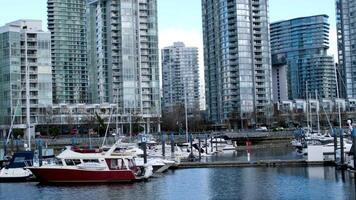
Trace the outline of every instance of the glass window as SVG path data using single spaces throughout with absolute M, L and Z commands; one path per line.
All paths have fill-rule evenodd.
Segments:
M 69 159 L 65 159 L 65 162 L 67 166 L 73 166 L 74 164 L 73 160 Z
M 90 162 L 93 163 L 99 163 L 99 160 L 97 159 L 84 159 L 83 162 L 86 163 Z
M 110 168 L 113 169 L 117 169 L 118 167 L 118 160 L 116 159 L 111 159 L 111 164 Z

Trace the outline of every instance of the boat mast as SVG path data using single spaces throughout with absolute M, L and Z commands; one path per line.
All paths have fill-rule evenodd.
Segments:
M 28 55 L 27 48 L 28 50 L 27 43 L 27 28 L 25 25 L 23 28 L 24 32 L 25 46 L 25 75 L 26 93 L 26 124 L 28 140 L 28 150 L 31 151 L 31 129 L 30 112 L 30 91 L 29 74 L 28 57 L 27 53 Z
M 129 108 L 129 132 L 130 142 L 132 142 L 132 121 L 131 108 Z
M 320 104 L 319 106 L 318 94 L 317 90 L 315 90 L 316 100 L 316 105 L 317 119 L 317 125 L 318 133 L 320 133 L 320 123 L 319 110 Z
M 118 126 L 119 110 L 119 90 L 117 86 L 117 90 L 116 103 L 116 135 L 120 135 L 119 131 L 117 130 L 119 129 Z
M 307 123 L 307 129 L 309 132 L 309 106 L 308 91 L 308 81 L 306 81 L 306 109 Z
M 110 111 L 109 118 L 105 133 L 105 135 L 102 143 L 102 147 L 104 147 L 106 140 L 107 136 L 110 126 L 112 116 L 113 112 L 113 110 L 114 108 L 110 106 L 109 110 L 110 108 Z
M 12 91 L 13 93 L 12 89 L 13 90 L 11 86 L 10 99 L 10 112 L 12 117 L 11 118 L 11 122 L 9 131 L 6 141 L 5 145 L 7 145 L 10 138 L 10 136 L 12 132 L 14 118 L 15 112 L 13 110 L 13 96 Z M 11 48 L 11 42 L 8 43 L 9 47 L 9 63 L 11 69 L 11 59 L 12 55 Z M 11 72 L 10 74 L 10 83 L 11 81 Z M 16 106 L 17 108 L 17 105 Z
M 186 142 L 190 141 L 189 140 L 188 131 L 188 119 L 187 114 L 188 116 L 187 111 L 187 96 L 186 91 L 187 93 L 186 88 L 186 77 L 184 80 L 184 96 L 185 112 L 185 126 L 186 138 Z
M 19 105 L 19 100 L 18 98 L 17 103 L 15 109 L 12 114 L 12 116 L 10 128 L 9 133 L 8 132 L 7 138 L 5 144 L 6 145 L 9 143 L 11 134 L 12 134 L 12 130 L 14 125 L 14 121 L 16 116 L 15 114 L 17 113 L 15 113 Z
M 310 126 L 311 134 L 313 131 L 313 127 L 312 118 L 313 120 L 312 115 L 312 109 L 310 99 L 311 101 L 311 94 L 307 94 L 309 95 L 309 109 L 310 119 L 309 117 L 310 121 Z
M 338 101 L 340 99 L 339 88 L 338 84 L 337 71 L 335 63 L 334 66 L 334 70 L 336 82 L 336 89 L 337 97 Z M 338 111 L 339 127 L 341 131 L 342 125 L 341 120 L 340 101 L 338 104 Z

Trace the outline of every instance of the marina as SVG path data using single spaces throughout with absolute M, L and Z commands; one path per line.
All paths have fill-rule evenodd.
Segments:
M 0 23 L 0 200 L 65 200 L 109 200 L 113 199 L 144 200 L 331 200 L 356 200 L 356 122 L 356 39 L 356 0 L 307 1 L 249 0 L 42 0 L 33 1 L 2 0 Z
M 139 199 L 243 199 L 294 199 L 355 199 L 356 195 L 355 171 L 340 169 L 334 160 L 312 160 L 309 156 L 315 157 L 314 153 L 310 152 L 306 155 L 300 154 L 291 141 L 291 134 L 283 133 L 264 132 L 259 134 L 247 133 L 217 133 L 189 135 L 187 143 L 180 135 L 166 134 L 160 136 L 143 134 L 133 138 L 122 137 L 89 138 L 89 140 L 80 137 L 49 139 L 36 138 L 29 144 L 35 154 L 30 166 L 24 159 L 19 170 L 30 170 L 33 174 L 30 181 L 13 183 L 7 181 L 0 183 L 0 199 L 7 199 L 7 195 L 11 193 L 11 199 L 25 199 L 29 196 L 34 199 L 50 199 L 54 197 L 58 199 Z M 17 145 L 9 146 L 8 151 L 22 151 L 27 141 L 8 142 Z M 48 162 L 43 156 L 53 152 L 56 162 Z

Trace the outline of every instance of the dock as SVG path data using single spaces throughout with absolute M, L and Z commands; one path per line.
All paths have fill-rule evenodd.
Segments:
M 309 162 L 305 160 L 261 160 L 260 161 L 248 162 L 234 161 L 230 161 L 208 162 L 182 162 L 173 166 L 172 165 L 172 169 L 177 169 L 198 168 L 214 168 L 235 167 L 308 167 L 329 166 L 334 166 L 334 163 L 329 161 L 325 161 Z

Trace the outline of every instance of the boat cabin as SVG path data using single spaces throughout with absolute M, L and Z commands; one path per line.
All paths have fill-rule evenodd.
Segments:
M 83 169 L 100 169 L 105 170 L 103 169 L 110 170 L 133 170 L 135 171 L 137 167 L 136 166 L 134 159 L 131 157 L 123 157 L 117 158 L 119 157 L 97 158 L 78 158 L 73 157 L 69 158 L 57 158 L 55 162 L 56 165 L 63 166 L 76 166 Z
M 108 165 L 110 170 L 120 170 L 127 169 L 134 170 L 136 169 L 136 165 L 133 159 L 121 158 L 118 159 L 114 158 L 108 158 L 110 159 L 105 159 L 107 164 Z

